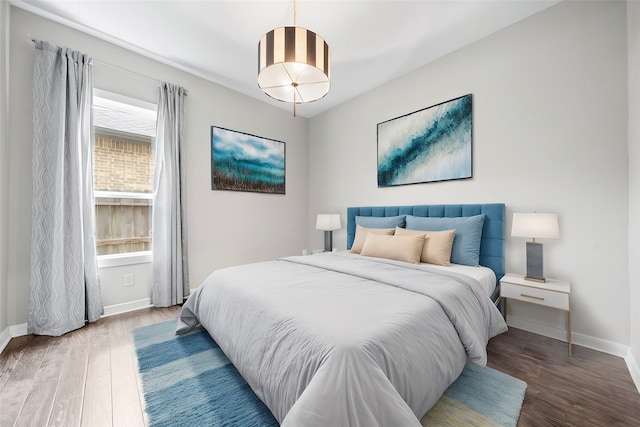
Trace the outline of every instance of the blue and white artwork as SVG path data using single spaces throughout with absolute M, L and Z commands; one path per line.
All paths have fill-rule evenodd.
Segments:
M 472 178 L 472 94 L 464 96 L 387 121 L 377 124 L 378 142 L 378 165 L 377 169 L 378 187 L 420 183 L 468 178 Z
M 285 194 L 285 143 L 223 128 L 211 126 L 211 149 L 212 157 L 211 168 L 212 190 L 225 190 Z

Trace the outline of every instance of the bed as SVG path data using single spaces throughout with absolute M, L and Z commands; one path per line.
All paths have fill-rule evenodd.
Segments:
M 467 362 L 486 365 L 486 344 L 490 338 L 507 330 L 504 320 L 490 297 L 497 290 L 482 288 L 477 279 L 456 270 L 365 255 L 346 251 L 294 257 L 221 269 L 212 273 L 184 304 L 178 323 L 177 333 L 185 333 L 200 324 L 206 329 L 281 425 L 286 427 L 365 426 L 420 426 L 420 419 L 459 375 Z M 347 209 L 347 248 L 351 250 L 362 234 L 357 223 L 382 223 L 400 217 L 414 221 L 465 221 L 469 218 L 483 217 L 477 262 L 490 272 L 495 285 L 504 272 L 504 224 L 505 208 L 503 204 L 431 205 L 384 207 L 352 207 Z

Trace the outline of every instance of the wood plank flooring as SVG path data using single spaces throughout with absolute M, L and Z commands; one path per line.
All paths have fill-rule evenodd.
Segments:
M 163 309 L 151 308 L 106 318 L 58 338 L 31 336 L 14 338 L 0 356 L 0 426 L 144 426 L 144 419 L 139 398 L 133 346 L 129 331 L 139 326 L 177 318 L 179 306 Z M 640 426 L 640 395 L 634 385 L 623 359 L 577 346 L 573 348 L 573 358 L 568 357 L 565 343 L 512 328 L 508 332 L 492 339 L 488 345 L 489 366 L 526 381 L 528 388 L 518 426 Z
M 640 395 L 633 382 L 624 359 L 579 346 L 573 345 L 573 357 L 568 357 L 567 343 L 510 327 L 508 332 L 493 338 L 488 344 L 488 366 L 527 382 L 528 385 L 518 426 L 640 426 Z
M 56 338 L 30 335 L 12 339 L 0 356 L 0 426 L 88 426 L 92 427 L 111 426 L 145 426 L 137 383 L 134 349 L 130 331 L 140 326 L 177 318 L 180 307 L 171 307 L 164 309 L 151 308 L 104 318 L 83 328 Z

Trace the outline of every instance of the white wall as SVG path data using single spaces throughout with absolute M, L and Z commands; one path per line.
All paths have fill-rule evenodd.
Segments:
M 143 262 L 117 266 L 103 267 L 99 268 L 99 275 L 101 284 L 102 305 L 108 308 L 105 314 L 109 312 L 117 311 L 120 305 L 133 303 L 133 307 L 144 306 L 150 302 L 146 301 L 150 297 L 151 273 L 151 262 Z M 134 279 L 134 285 L 124 287 L 124 274 L 132 274 Z M 123 311 L 128 311 L 126 307 Z
M 574 332 L 628 346 L 630 330 L 628 271 L 628 204 L 626 26 L 625 2 L 563 2 L 314 118 L 309 122 L 309 210 L 308 225 L 310 246 L 320 247 L 323 235 L 312 227 L 316 212 L 341 212 L 344 221 L 347 206 L 368 205 L 506 202 L 509 234 L 512 212 L 558 212 L 562 239 L 545 241 L 545 275 L 571 280 Z M 473 94 L 473 179 L 385 188 L 376 188 L 376 123 L 469 93 Z M 558 331 L 565 329 L 565 316 L 560 312 L 513 302 L 509 315 Z M 525 239 L 508 238 L 506 268 L 510 272 L 525 272 Z M 333 235 L 336 246 L 344 249 L 347 234 L 344 228 Z
M 27 35 L 87 53 L 94 58 L 94 85 L 101 89 L 152 102 L 156 101 L 157 85 L 154 81 L 104 65 L 111 64 L 145 75 L 184 86 L 189 92 L 185 105 L 188 226 L 191 288 L 197 287 L 206 276 L 216 268 L 299 253 L 306 245 L 307 191 L 307 119 L 293 117 L 287 112 L 106 42 L 16 8 L 11 7 L 10 83 L 9 180 L 12 184 L 9 196 L 9 230 L 8 245 L 11 249 L 8 260 L 8 280 L 7 299 L 1 303 L 7 311 L 8 325 L 17 325 L 27 321 L 31 192 L 32 96 L 32 74 L 34 47 L 27 40 Z M 216 191 L 210 189 L 210 125 L 216 125 L 286 142 L 286 195 L 277 195 Z M 122 273 L 134 271 L 140 291 L 146 291 L 148 285 L 136 266 L 101 271 L 105 304 L 115 304 L 138 296 L 129 294 L 135 289 L 123 288 Z
M 640 390 L 640 265 L 638 261 L 640 257 L 640 2 L 630 1 L 627 4 L 628 44 L 629 110 L 628 115 L 629 125 L 628 129 L 629 147 L 629 274 L 630 296 L 631 330 L 631 353 L 635 360 L 637 372 L 636 384 Z
M 6 305 L 8 291 L 7 272 L 7 264 L 8 242 L 7 238 L 8 216 L 8 183 L 9 179 L 8 168 L 9 163 L 8 152 L 9 96 L 8 66 L 9 50 L 9 26 L 10 10 L 9 3 L 5 0 L 0 0 L 0 333 L 9 326 L 7 318 Z

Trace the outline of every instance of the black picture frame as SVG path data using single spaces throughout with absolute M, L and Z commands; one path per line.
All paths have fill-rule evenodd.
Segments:
M 286 144 L 280 141 L 211 125 L 211 190 L 220 190 L 282 194 L 286 194 Z
M 377 175 L 378 187 L 384 187 L 472 178 L 472 136 L 473 120 L 472 95 L 468 94 L 398 117 L 377 124 Z

